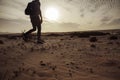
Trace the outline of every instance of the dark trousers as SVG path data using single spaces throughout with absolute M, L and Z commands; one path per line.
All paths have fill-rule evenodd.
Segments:
M 25 35 L 28 35 L 35 31 L 36 31 L 36 27 L 37 29 L 37 40 L 41 40 L 41 21 L 39 17 L 40 16 L 30 16 L 31 21 L 32 25 L 33 28 L 26 32 Z

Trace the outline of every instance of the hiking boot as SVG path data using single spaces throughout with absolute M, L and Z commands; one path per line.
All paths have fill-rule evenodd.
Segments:
M 27 42 L 28 40 L 27 34 L 26 36 L 24 32 L 22 35 L 24 41 Z
M 38 40 L 37 42 L 38 44 L 42 44 L 46 41 L 42 40 Z

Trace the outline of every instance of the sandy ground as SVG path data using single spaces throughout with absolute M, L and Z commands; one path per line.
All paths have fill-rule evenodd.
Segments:
M 33 42 L 24 42 L 20 36 L 16 36 L 15 34 L 10 35 L 0 35 L 0 80 L 120 80 L 120 34 L 120 30 L 116 30 L 118 31 L 102 31 L 102 33 L 106 33 L 107 32 L 109 34 L 102 35 L 97 34 L 97 32 L 93 33 L 89 33 L 83 32 L 79 33 L 53 33 L 43 34 L 42 38 L 45 40 L 45 44 L 37 44 Z M 35 40 L 35 37 L 33 37 L 32 40 Z

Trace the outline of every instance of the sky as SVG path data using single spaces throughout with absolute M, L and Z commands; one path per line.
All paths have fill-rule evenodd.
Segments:
M 120 0 L 40 0 L 41 4 L 41 9 L 43 16 L 43 21 L 44 21 L 42 25 L 42 32 L 63 32 L 76 31 L 80 31 L 97 30 L 116 29 L 120 29 Z M 21 32 L 29 30 L 31 28 L 32 28 L 30 21 L 29 16 L 25 15 L 24 12 L 25 9 L 29 1 L 30 2 L 33 0 L 0 0 L 0 32 L 6 32 L 21 33 Z M 58 19 L 54 20 L 50 20 L 45 17 L 46 11 L 46 10 L 50 8 L 50 7 L 55 8 L 58 12 L 59 16 Z M 53 14 L 54 16 L 54 13 L 50 13 L 51 15 Z

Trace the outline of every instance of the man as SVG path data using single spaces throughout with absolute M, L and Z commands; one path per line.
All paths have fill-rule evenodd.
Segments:
M 43 43 L 43 41 L 41 39 L 41 25 L 43 21 L 42 16 L 41 10 L 40 9 L 40 5 L 41 5 L 39 1 L 40 0 L 33 0 L 32 2 L 28 3 L 27 9 L 28 7 L 29 9 L 29 14 L 26 15 L 30 15 L 30 17 L 33 29 L 31 29 L 25 33 L 23 35 L 23 40 L 28 41 L 28 38 L 31 33 L 35 31 L 36 31 L 36 27 L 38 29 L 37 34 L 37 43 Z M 26 13 L 26 12 L 25 11 L 25 13 Z

